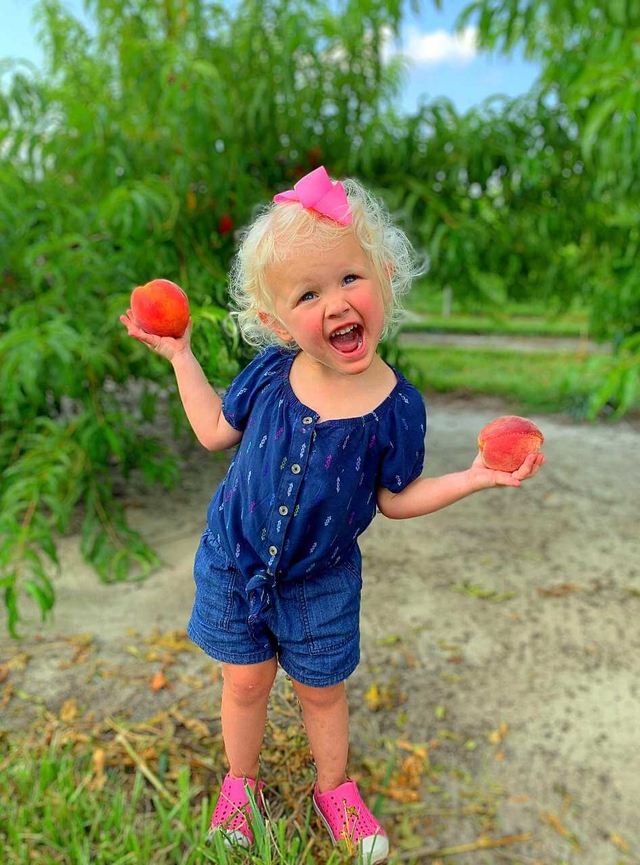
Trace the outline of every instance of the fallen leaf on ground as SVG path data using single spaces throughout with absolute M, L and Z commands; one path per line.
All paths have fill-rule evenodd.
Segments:
M 106 756 L 106 751 L 102 748 L 96 748 L 92 755 L 92 759 L 93 777 L 89 786 L 92 791 L 97 791 L 101 790 L 106 782 L 106 775 L 104 771 Z
M 555 815 L 549 812 L 544 812 L 541 816 L 543 821 L 550 825 L 557 832 L 564 837 L 568 838 L 576 849 L 581 849 L 580 843 L 577 837 L 561 823 L 560 819 Z
M 611 842 L 617 847 L 625 852 L 630 852 L 630 845 L 620 836 L 616 833 L 611 833 L 610 838 Z
M 558 834 L 560 834 L 566 837 L 570 836 L 571 833 L 569 831 L 561 822 L 559 818 L 555 815 L 549 812 L 543 812 L 542 817 L 543 821 L 552 826 Z
M 14 691 L 14 686 L 12 682 L 10 682 L 3 688 L 2 699 L 0 702 L 0 709 L 5 710 L 9 704 L 12 698 Z
M 70 722 L 76 719 L 78 712 L 77 701 L 74 699 L 68 699 L 63 704 L 60 711 L 60 719 L 65 722 Z
M 93 634 L 89 633 L 85 633 L 83 634 L 78 634 L 70 636 L 65 639 L 69 642 L 75 645 L 88 646 L 92 643 L 94 638 Z
M 533 837 L 532 833 L 523 833 L 525 834 L 510 836 L 505 836 L 495 839 L 485 836 L 481 836 L 474 842 L 453 847 L 443 848 L 428 854 L 430 858 L 433 856 L 452 855 L 465 852 L 471 852 L 476 850 L 502 847 L 521 842 L 528 841 Z
M 393 709 L 407 701 L 407 694 L 395 688 L 392 684 L 388 685 L 381 684 L 376 681 L 366 691 L 364 697 L 366 703 L 369 709 L 374 712 L 384 709 Z
M 156 692 L 164 688 L 168 689 L 172 689 L 173 686 L 171 684 L 165 677 L 163 671 L 158 671 L 153 677 L 149 685 L 150 689 L 155 692 Z
M 384 647 L 385 646 L 394 646 L 401 641 L 401 637 L 396 634 L 392 634 L 381 638 L 375 641 L 375 645 Z
M 163 633 L 155 632 L 152 636 L 145 638 L 144 642 L 152 645 L 157 648 L 161 648 L 167 651 L 176 653 L 183 652 L 195 652 L 199 651 L 198 649 L 188 636 L 185 630 L 174 630 Z
M 87 662 L 91 656 L 91 648 L 89 644 L 84 644 L 76 643 L 73 648 L 72 657 L 70 661 L 61 661 L 59 665 L 59 669 L 67 669 Z
M 205 682 L 198 677 L 193 675 L 181 674 L 177 674 L 177 679 L 184 684 L 186 684 L 191 690 L 195 691 L 200 690 L 205 687 Z
M 31 657 L 30 653 L 22 652 L 9 659 L 3 666 L 6 666 L 9 671 L 24 671 Z
M 502 720 L 499 725 L 498 729 L 491 732 L 488 737 L 488 741 L 493 744 L 498 744 L 505 740 L 508 730 L 508 726 L 504 720 Z
M 171 713 L 175 719 L 187 729 L 203 737 L 209 737 L 211 734 L 209 727 L 201 720 L 197 718 L 190 718 L 185 716 L 176 709 L 173 709 Z
M 575 584 L 559 584 L 559 585 L 546 589 L 541 587 L 537 587 L 537 591 L 542 595 L 546 597 L 558 597 L 566 595 L 572 592 L 577 592 L 582 591 L 581 587 Z

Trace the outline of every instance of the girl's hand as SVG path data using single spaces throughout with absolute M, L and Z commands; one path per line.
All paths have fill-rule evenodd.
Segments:
M 516 487 L 521 485 L 522 481 L 533 478 L 546 461 L 543 453 L 529 454 L 520 468 L 511 473 L 489 469 L 484 466 L 480 451 L 469 470 L 469 477 L 474 489 L 479 490 L 499 486 L 509 486 Z
M 119 319 L 127 329 L 128 335 L 140 341 L 154 352 L 171 361 L 178 355 L 190 349 L 190 339 L 192 323 L 191 317 L 182 338 L 162 337 L 145 332 L 134 317 L 132 310 L 128 309 L 126 315 L 121 315 Z

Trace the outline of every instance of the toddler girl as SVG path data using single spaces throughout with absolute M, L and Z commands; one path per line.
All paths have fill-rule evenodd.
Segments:
M 190 328 L 181 339 L 152 337 L 140 329 L 130 312 L 121 318 L 129 334 L 172 362 L 185 412 L 200 442 L 211 451 L 238 446 L 225 477 L 211 501 L 194 568 L 196 595 L 187 633 L 205 652 L 223 663 L 222 728 L 229 768 L 211 822 L 211 832 L 222 831 L 226 841 L 252 846 L 245 779 L 260 807 L 259 756 L 267 715 L 267 704 L 278 663 L 290 677 L 298 696 L 318 775 L 312 801 L 334 843 L 348 838 L 365 862 L 380 863 L 388 858 L 388 838 L 347 775 L 348 717 L 345 682 L 359 662 L 359 614 L 362 579 L 358 539 L 379 510 L 393 520 L 434 512 L 476 491 L 500 485 L 515 486 L 535 475 L 545 458 L 533 455 L 512 475 L 483 468 L 479 454 L 468 471 L 422 479 L 427 414 L 419 391 L 376 353 L 379 342 L 399 315 L 399 299 L 416 274 L 411 245 L 374 198 L 355 181 L 332 182 L 322 166 L 301 179 L 292 190 L 278 194 L 246 232 L 230 277 L 237 321 L 245 340 L 262 350 L 233 381 L 221 402 L 190 350 Z

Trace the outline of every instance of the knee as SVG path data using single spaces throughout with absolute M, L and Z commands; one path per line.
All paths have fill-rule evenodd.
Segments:
M 303 707 L 320 710 L 329 708 L 339 704 L 346 700 L 346 694 L 344 682 L 339 683 L 335 685 L 326 687 L 313 687 L 294 682 L 294 687 L 299 700 Z
M 253 669 L 234 668 L 231 670 L 223 665 L 223 689 L 226 696 L 231 697 L 236 703 L 248 706 L 267 699 L 274 681 L 275 673 L 270 669 L 257 670 Z

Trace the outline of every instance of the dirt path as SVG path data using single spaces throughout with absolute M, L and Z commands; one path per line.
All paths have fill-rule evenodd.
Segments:
M 530 352 L 565 352 L 573 354 L 611 354 L 611 344 L 605 344 L 582 338 L 543 336 L 525 336 L 498 334 L 477 334 L 418 332 L 407 332 L 400 335 L 399 339 L 400 345 L 411 346 L 452 346 L 463 349 L 491 349 Z
M 349 682 L 355 740 L 365 731 L 396 738 L 401 733 L 417 742 L 439 742 L 431 756 L 470 776 L 479 789 L 503 790 L 496 831 L 499 836 L 532 833 L 532 838 L 515 849 L 457 856 L 456 863 L 525 863 L 605 865 L 640 862 L 640 764 L 638 756 L 640 705 L 640 534 L 638 530 L 640 487 L 633 475 L 640 463 L 640 431 L 630 423 L 577 425 L 560 416 L 532 416 L 546 434 L 547 465 L 537 479 L 521 489 L 485 491 L 431 516 L 392 522 L 379 514 L 361 540 L 364 562 L 362 663 Z M 219 683 L 195 693 L 192 676 L 209 674 L 214 665 L 198 651 L 185 651 L 170 669 L 174 690 L 154 693 L 143 685 L 160 662 L 140 656 L 140 645 L 156 628 L 163 632 L 184 629 L 192 604 L 191 566 L 208 501 L 227 461 L 194 451 L 179 492 L 153 499 L 139 495 L 128 502 L 131 521 L 157 547 L 163 568 L 145 583 L 102 586 L 80 559 L 76 537 L 63 540 L 54 623 L 42 627 L 35 617 L 20 645 L 0 637 L 0 660 L 13 659 L 9 678 L 14 694 L 3 712 L 3 725 L 16 729 L 35 715 L 34 697 L 54 713 L 72 697 L 96 713 L 145 718 L 182 695 L 193 696 L 192 711 L 217 699 Z M 430 396 L 426 476 L 466 468 L 474 458 L 477 432 L 491 418 L 510 412 L 510 406 L 495 399 Z M 405 703 L 372 714 L 363 697 L 374 681 L 389 695 L 407 694 Z M 424 841 L 434 847 L 469 842 L 464 823 L 451 822 L 441 837 Z M 89 660 L 67 637 L 92 634 Z M 128 684 L 107 674 L 112 668 L 129 671 Z M 455 775 L 450 776 L 448 792 L 456 800 Z

